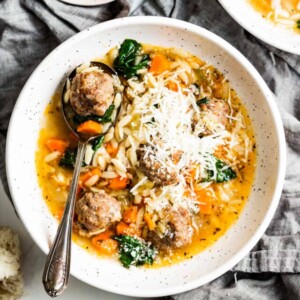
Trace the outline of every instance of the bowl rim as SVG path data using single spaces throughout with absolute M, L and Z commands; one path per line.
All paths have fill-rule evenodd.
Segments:
M 299 40 L 299 47 L 292 46 L 288 43 L 281 42 L 281 38 L 279 37 L 274 39 L 270 36 L 276 36 L 276 32 L 279 32 L 280 28 L 274 24 L 271 28 L 272 23 L 266 20 L 265 19 L 266 23 L 270 23 L 270 27 L 269 29 L 273 30 L 271 35 L 266 34 L 266 30 L 258 30 L 258 28 L 252 25 L 252 23 L 248 21 L 248 18 L 243 17 L 239 14 L 235 14 L 230 8 L 230 4 L 228 0 L 218 0 L 221 5 L 225 10 L 238 24 L 260 40 L 276 48 L 293 54 L 300 55 L 300 38 Z M 297 35 L 291 32 L 292 29 L 281 29 L 285 30 L 293 35 Z M 260 14 L 252 8 L 259 17 Z M 250 1 L 242 0 L 246 4 Z M 249 4 L 250 8 L 252 6 Z M 299 36 L 300 37 L 300 33 Z
M 222 275 L 229 270 L 241 260 L 255 245 L 264 233 L 268 226 L 274 214 L 280 199 L 284 181 L 285 174 L 286 156 L 285 138 L 282 121 L 278 109 L 271 92 L 262 78 L 252 64 L 236 49 L 222 38 L 211 32 L 199 26 L 183 21 L 164 17 L 150 16 L 137 16 L 133 17 L 126 17 L 107 21 L 89 28 L 75 35 L 64 42 L 52 51 L 42 61 L 30 76 L 23 88 L 16 102 L 9 124 L 6 148 L 6 170 L 9 188 L 17 214 L 27 230 L 30 219 L 22 211 L 22 207 L 19 201 L 16 201 L 17 193 L 14 184 L 11 158 L 9 157 L 10 149 L 14 149 L 11 137 L 14 135 L 16 120 L 16 109 L 32 79 L 52 57 L 57 50 L 61 49 L 68 48 L 73 42 L 92 34 L 99 29 L 104 30 L 117 27 L 124 25 L 140 25 L 169 26 L 173 28 L 189 31 L 206 39 L 211 41 L 231 55 L 247 70 L 261 91 L 270 110 L 274 120 L 276 120 L 275 125 L 276 130 L 275 134 L 276 138 L 280 142 L 278 146 L 278 173 L 272 199 L 268 208 L 262 221 L 257 227 L 251 238 L 241 247 L 239 251 L 224 263 L 207 275 L 201 277 L 182 285 L 175 287 L 163 287 L 152 291 L 145 294 L 142 290 L 129 288 L 129 289 L 100 286 L 87 281 L 81 277 L 81 273 L 72 271 L 71 275 L 84 282 L 99 289 L 118 294 L 137 297 L 158 297 L 176 294 L 191 290 L 207 283 Z M 37 237 L 28 231 L 31 237 L 41 250 L 46 254 L 50 251 L 41 245 Z

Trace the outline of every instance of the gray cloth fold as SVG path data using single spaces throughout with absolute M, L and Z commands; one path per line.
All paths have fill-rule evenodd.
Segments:
M 264 236 L 249 254 L 229 272 L 209 284 L 192 291 L 172 297 L 176 299 L 300 299 L 300 256 L 300 183 L 300 121 L 300 57 L 276 49 L 255 38 L 241 27 L 227 14 L 216 0 L 148 0 L 132 14 L 135 15 L 157 15 L 181 19 L 204 27 L 222 37 L 238 49 L 252 62 L 276 96 L 276 102 L 280 109 L 287 140 L 287 173 L 282 197 L 274 218 Z M 1 0 L 0 5 L 0 51 L 1 63 L 0 86 L 0 169 L 1 177 L 7 191 L 4 163 L 4 155 L 5 137 L 12 108 L 23 85 L 33 70 L 46 55 L 61 42 L 81 30 L 106 20 L 126 15 L 130 12 L 126 0 L 121 0 L 99 7 L 85 8 L 68 5 L 55 0 Z

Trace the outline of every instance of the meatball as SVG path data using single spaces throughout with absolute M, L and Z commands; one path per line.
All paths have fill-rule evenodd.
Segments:
M 70 102 L 74 110 L 80 115 L 85 116 L 93 114 L 93 115 L 102 116 L 112 103 L 113 102 L 114 94 L 113 78 L 107 74 L 96 71 L 92 71 L 88 72 L 80 73 L 73 78 L 71 86 L 70 98 Z
M 166 214 L 163 221 L 160 221 L 162 226 L 158 225 L 154 231 L 150 231 L 149 237 L 155 246 L 159 249 L 163 251 L 167 251 L 185 246 L 191 243 L 193 234 L 193 229 L 191 225 L 191 219 L 190 212 L 186 209 L 181 207 L 176 210 L 167 209 Z
M 114 198 L 108 195 L 104 191 L 100 191 L 95 193 L 91 192 L 86 193 L 83 197 L 76 202 L 75 211 L 77 215 L 77 223 L 78 227 L 89 232 L 87 233 L 98 231 L 106 228 L 115 222 L 121 220 L 121 204 Z
M 169 167 L 163 166 L 161 162 L 156 159 L 155 154 L 151 153 L 154 151 L 152 146 L 147 145 L 143 145 L 137 152 L 139 159 L 139 168 L 144 175 L 148 177 L 150 181 L 154 182 L 158 186 L 164 186 L 178 183 L 179 179 L 177 170 L 173 170 Z M 147 151 L 147 147 L 149 150 L 149 146 L 153 151 Z
M 223 100 L 211 100 L 207 103 L 209 104 L 203 104 L 201 105 L 201 109 L 204 111 L 206 111 L 211 113 L 212 117 L 215 121 L 215 123 L 220 124 L 224 127 L 226 127 L 228 119 L 227 117 L 229 113 L 229 107 L 228 103 Z

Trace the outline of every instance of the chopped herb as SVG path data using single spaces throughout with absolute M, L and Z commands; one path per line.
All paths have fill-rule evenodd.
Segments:
M 72 169 L 73 168 L 74 168 L 76 161 L 77 152 L 77 148 L 73 149 L 69 148 L 64 153 L 59 162 L 59 166 Z M 82 166 L 86 166 L 86 165 L 83 161 Z
M 99 149 L 103 143 L 104 139 L 104 135 L 102 135 L 96 138 L 92 141 L 92 149 L 95 151 Z
M 206 97 L 205 97 L 201 99 L 196 102 L 199 107 L 201 104 L 208 104 L 209 103 L 209 99 Z
M 297 28 L 300 29 L 300 19 L 295 23 L 297 24 Z
M 107 123 L 111 122 L 111 117 L 115 107 L 112 103 L 106 111 L 104 115 L 102 116 L 93 115 L 83 116 L 76 114 L 73 118 L 73 122 L 76 124 L 80 124 L 90 120 L 100 123 Z
M 119 258 L 122 263 L 124 267 L 128 268 L 132 265 L 136 266 L 140 266 L 146 264 L 152 264 L 156 255 L 156 250 L 150 245 L 138 239 L 131 236 L 123 235 L 119 235 L 112 238 L 117 241 L 119 245 Z
M 141 44 L 134 40 L 129 39 L 125 39 L 120 48 L 118 57 L 114 60 L 114 68 L 118 73 L 126 78 L 130 78 L 137 75 L 137 71 L 146 67 L 147 67 L 150 59 L 148 55 L 141 55 L 140 53 L 142 48 Z
M 226 163 L 213 156 L 215 163 L 217 173 L 215 178 L 214 170 L 207 170 L 207 178 L 206 178 L 201 181 L 205 182 L 214 181 L 217 183 L 220 183 L 229 181 L 236 178 L 237 176 L 234 170 L 230 167 L 226 165 Z

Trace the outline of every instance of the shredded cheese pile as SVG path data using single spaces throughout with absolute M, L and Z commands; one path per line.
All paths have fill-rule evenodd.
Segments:
M 232 108 L 227 116 L 231 123 L 237 124 L 231 132 L 227 131 L 214 117 L 210 111 L 202 111 L 197 104 L 193 88 L 182 87 L 172 74 L 158 76 L 154 77 L 151 73 L 146 73 L 141 81 L 130 79 L 128 93 L 132 99 L 132 114 L 136 115 L 139 122 L 138 131 L 142 143 L 146 144 L 144 157 L 153 155 L 160 164 L 162 169 L 177 172 L 179 183 L 148 190 L 148 196 L 144 185 L 146 178 L 132 189 L 133 193 L 143 192 L 148 209 L 160 210 L 171 203 L 174 207 L 179 206 L 184 207 L 197 211 L 197 202 L 194 196 L 192 183 L 188 184 L 186 179 L 190 176 L 191 169 L 196 168 L 196 173 L 194 179 L 198 180 L 207 176 L 207 170 L 211 170 L 216 178 L 217 173 L 214 155 L 219 146 L 224 146 L 229 161 L 233 167 L 237 159 L 237 154 L 246 157 L 250 147 L 249 139 L 245 133 L 242 138 L 240 129 L 245 127 L 242 113 L 232 117 Z M 173 91 L 165 86 L 171 77 L 177 84 L 179 91 Z M 202 187 L 207 187 L 211 183 L 201 183 Z M 248 142 L 241 146 L 243 137 Z M 208 128 L 212 134 L 203 134 Z M 186 195 L 186 189 L 190 189 L 190 194 Z M 241 149 L 244 153 L 238 153 Z

